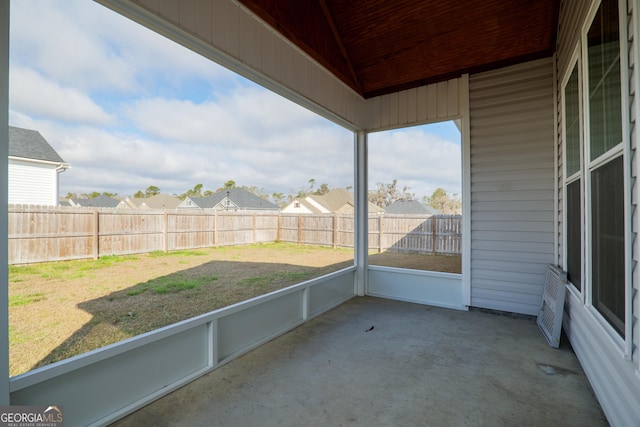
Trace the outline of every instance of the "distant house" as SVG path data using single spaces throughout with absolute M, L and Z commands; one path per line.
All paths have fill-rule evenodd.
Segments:
M 430 206 L 424 204 L 416 200 L 400 200 L 393 203 L 385 208 L 385 213 L 390 214 L 420 215 L 436 215 L 440 213 L 437 210 Z
M 313 214 L 324 213 L 354 213 L 354 194 L 344 189 L 335 189 L 323 195 L 316 195 L 312 194 L 302 198 L 296 198 L 284 207 L 280 212 L 284 213 Z M 368 205 L 369 213 L 374 214 L 382 214 L 384 210 L 370 202 Z
M 279 212 L 278 206 L 250 192 L 240 188 L 232 188 L 227 190 L 222 190 L 210 196 L 204 197 L 188 197 L 178 205 L 178 209 L 196 209 L 226 211 L 261 212 L 266 212 L 270 211 Z
M 132 198 L 128 197 L 120 202 L 117 207 L 119 208 L 136 209 L 149 209 L 172 210 L 177 208 L 181 204 L 181 200 L 173 196 L 166 194 L 158 194 L 148 198 Z
M 9 126 L 8 187 L 8 204 L 15 204 L 46 205 L 53 206 L 58 205 L 59 193 L 59 174 L 70 167 L 42 136 L 38 131 Z
M 94 198 L 76 198 L 68 199 L 72 207 L 79 207 L 102 208 L 116 208 L 121 201 L 105 195 L 101 195 Z

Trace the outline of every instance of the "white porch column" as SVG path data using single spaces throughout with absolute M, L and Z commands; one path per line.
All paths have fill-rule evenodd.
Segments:
M 8 327 L 8 270 L 7 265 L 8 255 L 8 131 L 9 61 L 9 0 L 0 0 L 0 158 L 4 159 L 0 164 L 0 198 L 2 202 L 0 212 L 0 261 L 0 308 L 0 341 L 2 348 L 0 352 L 0 375 L 1 379 L 0 392 L 0 405 L 9 405 L 9 360 Z
M 354 253 L 356 269 L 355 284 L 355 291 L 358 296 L 363 296 L 367 293 L 368 281 L 368 182 L 367 134 L 363 129 L 355 133 L 354 149 L 355 175 L 355 190 L 354 194 L 355 202 L 355 222 Z

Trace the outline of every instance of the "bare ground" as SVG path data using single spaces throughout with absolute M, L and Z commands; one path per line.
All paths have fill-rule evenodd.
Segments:
M 205 249 L 168 254 L 149 254 L 94 261 L 61 262 L 11 268 L 9 289 L 10 299 L 9 317 L 10 329 L 10 374 L 14 375 L 91 350 L 182 320 L 353 265 L 353 250 L 277 244 Z M 437 271 L 460 272 L 460 257 L 383 253 L 370 255 L 370 264 Z

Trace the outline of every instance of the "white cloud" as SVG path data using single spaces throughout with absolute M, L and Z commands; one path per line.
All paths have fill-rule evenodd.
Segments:
M 371 134 L 369 138 L 369 183 L 370 189 L 374 189 L 377 182 L 390 183 L 394 179 L 398 179 L 399 188 L 406 186 L 420 199 L 424 196 L 430 196 L 437 187 L 444 188 L 449 194 L 461 194 L 461 149 L 460 142 L 447 140 L 431 133 L 428 126 Z
M 12 66 L 10 70 L 10 108 L 27 114 L 72 122 L 102 124 L 107 124 L 113 120 L 112 116 L 107 113 L 89 97 L 76 89 L 62 86 L 56 82 L 48 80 L 41 75 L 32 70 L 17 66 Z
M 163 192 L 179 194 L 199 183 L 212 191 L 231 179 L 240 185 L 255 186 L 269 192 L 294 192 L 308 185 L 309 178 L 334 187 L 353 186 L 353 137 L 351 133 L 276 95 L 245 81 L 210 61 L 93 2 L 69 0 L 64 2 L 20 0 L 12 3 L 10 107 L 10 124 L 38 130 L 73 168 L 60 175 L 61 193 L 105 191 L 128 195 L 152 185 L 160 187 Z M 424 129 L 413 129 L 371 135 L 370 164 L 371 181 L 389 182 L 396 177 L 401 186 L 408 185 L 418 196 L 429 195 L 438 187 L 460 193 L 460 144 L 428 134 Z

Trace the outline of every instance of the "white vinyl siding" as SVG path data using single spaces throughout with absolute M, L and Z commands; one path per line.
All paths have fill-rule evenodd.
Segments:
M 8 169 L 9 173 L 8 182 L 9 182 L 8 203 L 13 204 L 48 205 L 53 206 L 57 205 L 58 191 L 58 173 L 55 165 L 10 159 Z
M 498 70 L 469 76 L 469 93 L 471 140 L 470 148 L 471 198 L 471 306 L 533 315 L 538 313 L 543 288 L 546 265 L 553 262 L 554 244 L 554 159 L 553 74 L 551 59 L 543 59 Z
M 627 341 L 626 345 L 621 345 L 620 338 L 614 336 L 610 328 L 589 304 L 584 295 L 572 289 L 567 293 L 563 328 L 578 358 L 611 425 L 616 426 L 640 425 L 640 354 L 638 348 L 640 341 L 640 330 L 637 326 L 640 301 L 638 290 L 638 242 L 637 233 L 639 220 L 637 214 L 638 189 L 635 181 L 638 173 L 636 156 L 637 136 L 636 123 L 640 118 L 635 95 L 640 89 L 640 84 L 635 66 L 640 56 L 640 47 L 635 38 L 640 26 L 640 18 L 633 6 L 638 2 L 622 0 L 619 12 L 621 16 L 621 42 L 628 40 L 627 50 L 630 54 L 621 56 L 623 104 L 629 103 L 628 110 L 623 110 L 622 119 L 631 118 L 626 132 L 623 124 L 623 138 L 630 138 L 630 158 L 626 162 L 631 165 L 628 188 L 632 189 L 631 206 L 632 230 L 631 234 L 633 263 L 632 289 L 625 294 L 633 299 L 628 305 L 633 311 L 630 321 L 635 326 L 631 332 L 632 341 Z M 562 3 L 560 14 L 557 55 L 558 79 L 562 80 L 572 71 L 572 54 L 580 44 L 583 27 L 588 26 L 589 12 L 598 1 L 568 0 Z M 562 152 L 564 146 L 562 126 L 558 126 L 559 163 L 558 168 L 560 191 L 558 195 L 559 219 L 563 218 L 562 185 L 565 179 L 563 175 L 565 170 Z M 564 102 L 562 88 L 558 87 L 558 110 Z M 563 245 L 565 225 L 560 223 L 559 243 Z M 558 262 L 564 266 L 562 247 Z M 624 354 L 630 350 L 633 354 Z
M 462 116 L 462 110 L 466 96 L 466 85 L 465 76 L 438 83 L 419 87 L 373 98 L 367 100 L 369 122 L 367 126 L 367 131 L 375 131 L 455 119 Z

